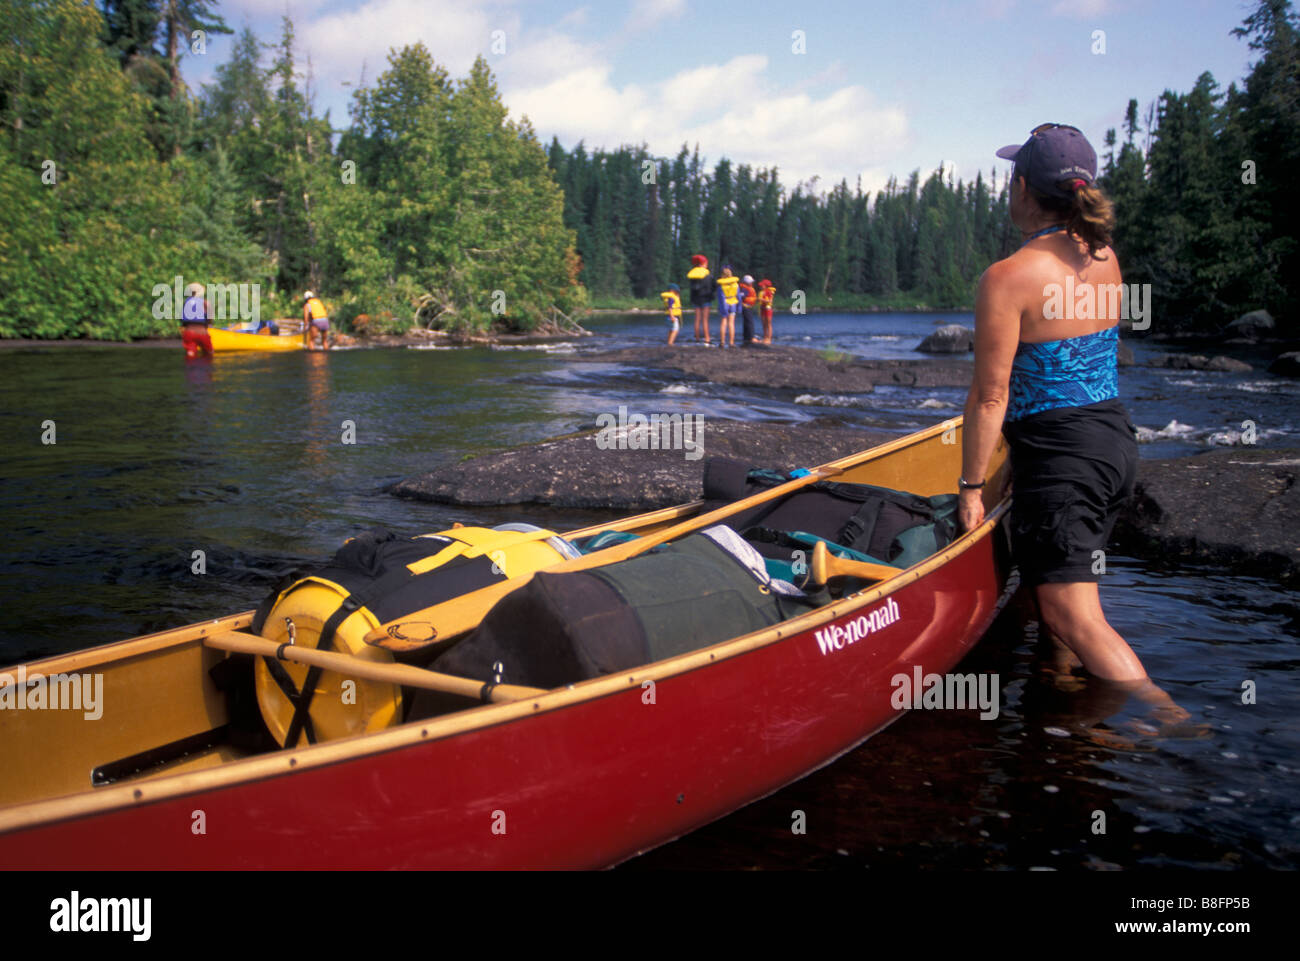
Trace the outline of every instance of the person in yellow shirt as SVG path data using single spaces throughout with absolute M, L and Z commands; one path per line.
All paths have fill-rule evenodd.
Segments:
M 740 280 L 733 275 L 730 265 L 724 265 L 721 274 L 717 280 L 717 297 L 720 316 L 720 347 L 728 347 L 728 334 L 731 346 L 735 347 L 735 320 L 740 304 L 738 289 Z
M 307 349 L 316 349 L 311 345 L 319 334 L 320 349 L 330 349 L 330 324 L 327 312 L 322 302 L 309 290 L 304 293 L 304 306 L 303 310 L 304 326 L 304 344 Z
M 666 309 L 669 328 L 667 344 L 674 345 L 680 326 L 682 314 L 680 287 L 673 282 L 660 295 Z

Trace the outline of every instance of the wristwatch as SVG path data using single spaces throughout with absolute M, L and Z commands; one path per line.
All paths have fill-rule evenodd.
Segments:
M 960 490 L 978 490 L 983 488 L 986 482 L 982 481 L 976 484 L 966 482 L 963 477 L 959 475 L 958 486 Z

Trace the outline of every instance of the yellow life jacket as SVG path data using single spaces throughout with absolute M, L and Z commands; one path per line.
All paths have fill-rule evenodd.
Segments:
M 306 303 L 306 307 L 309 313 L 311 319 L 325 319 L 328 315 L 326 309 L 320 300 L 315 297 L 311 297 Z
M 660 295 L 669 314 L 674 317 L 681 317 L 681 303 L 680 296 L 677 292 L 671 291 L 663 291 Z
M 707 267 L 702 265 L 691 268 L 687 275 L 688 279 L 697 280 L 709 276 L 709 271 Z
M 729 277 L 724 276 L 717 278 L 716 283 L 721 291 L 726 303 L 730 305 L 739 303 L 737 294 L 739 282 L 739 278 L 733 276 Z

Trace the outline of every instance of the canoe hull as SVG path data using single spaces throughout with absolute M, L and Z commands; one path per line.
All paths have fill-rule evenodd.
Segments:
M 816 629 L 793 624 L 789 636 L 751 647 L 741 639 L 681 658 L 521 703 L 505 723 L 457 731 L 455 716 L 368 736 L 374 749 L 358 754 L 351 739 L 241 763 L 256 765 L 257 776 L 216 787 L 195 777 L 196 792 L 154 796 L 162 784 L 141 783 L 131 806 L 19 830 L 2 838 L 10 866 L 80 869 L 161 869 L 594 868 L 616 863 L 694 830 L 798 779 L 846 752 L 901 716 L 890 703 L 896 674 L 945 673 L 954 667 L 987 629 L 1005 595 L 1007 566 L 996 519 L 982 533 L 884 588 L 838 601 Z M 898 619 L 877 615 L 874 632 L 852 642 L 854 621 L 892 606 Z M 600 685 L 602 697 L 583 696 L 590 685 Z M 205 833 L 195 833 L 200 810 Z
M 303 346 L 301 337 L 290 335 L 273 336 L 235 331 L 211 327 L 209 333 L 215 352 L 279 352 L 301 350 Z

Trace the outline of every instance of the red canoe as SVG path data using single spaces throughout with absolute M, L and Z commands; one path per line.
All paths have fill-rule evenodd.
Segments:
M 989 473 L 986 522 L 934 556 L 874 586 L 767 629 L 629 672 L 325 743 L 249 756 L 214 737 L 227 717 L 206 670 L 228 655 L 204 642 L 248 627 L 251 612 L 24 665 L 24 675 L 103 674 L 103 717 L 94 721 L 72 710 L 0 710 L 0 835 L 9 867 L 186 869 L 591 868 L 613 865 L 701 827 L 826 765 L 903 714 L 891 704 L 895 675 L 944 674 L 955 666 L 984 633 L 1006 596 L 1007 564 L 1000 527 L 1008 506 L 1005 452 L 1000 446 Z M 952 490 L 960 469 L 961 421 L 952 421 L 825 466 L 842 481 L 879 484 L 930 495 Z M 694 504 L 570 534 L 572 538 L 612 528 L 648 532 L 705 523 Z M 89 782 L 92 767 L 136 753 L 142 757 L 140 774 L 95 789 Z M 193 739 L 186 755 L 149 768 L 148 749 Z

